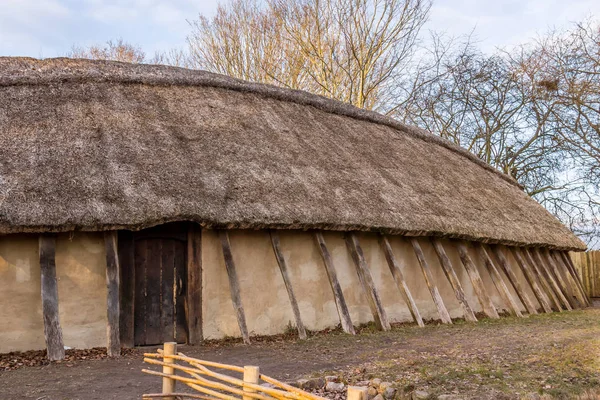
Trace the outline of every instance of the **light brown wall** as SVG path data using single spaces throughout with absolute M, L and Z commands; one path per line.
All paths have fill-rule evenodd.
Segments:
M 106 345 L 106 311 L 105 256 L 102 235 L 91 233 L 77 233 L 73 235 L 62 234 L 57 237 L 56 258 L 60 319 L 65 347 L 86 348 Z M 38 252 L 38 239 L 36 235 L 7 235 L 0 240 L 0 335 L 0 353 L 12 351 L 21 351 L 45 348 L 44 331 L 41 304 L 40 271 Z

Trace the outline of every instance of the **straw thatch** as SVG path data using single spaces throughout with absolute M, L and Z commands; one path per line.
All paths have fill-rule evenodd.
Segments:
M 512 179 L 496 171 L 467 152 L 435 136 L 371 112 L 303 92 L 253 84 L 210 73 L 167 67 L 65 59 L 38 60 L 19 58 L 0 58 L 0 229 L 1 233 L 80 230 L 137 229 L 168 221 L 188 220 L 214 227 L 329 229 L 378 231 L 414 235 L 436 235 L 510 244 L 541 245 L 564 249 L 584 249 L 585 245 L 535 201 L 527 197 Z

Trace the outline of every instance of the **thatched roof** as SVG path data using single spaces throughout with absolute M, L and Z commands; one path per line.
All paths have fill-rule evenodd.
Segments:
M 389 118 L 308 93 L 249 83 L 210 73 L 168 67 L 62 59 L 39 60 L 20 58 L 0 58 L 0 233 L 81 230 L 137 229 L 168 221 L 188 220 L 215 227 L 327 229 L 376 231 L 414 235 L 436 235 L 510 244 L 541 245 L 564 249 L 585 249 L 584 244 L 541 206 L 526 195 L 512 179 L 496 171 L 467 152 L 429 133 L 405 126 Z

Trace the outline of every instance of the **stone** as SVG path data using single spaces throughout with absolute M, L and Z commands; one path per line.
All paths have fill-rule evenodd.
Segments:
M 379 394 L 372 399 L 374 400 L 384 400 L 383 396 L 380 394 Z
M 345 385 L 344 383 L 332 382 L 331 381 L 326 383 L 325 390 L 327 392 L 341 392 L 345 389 Z
M 360 381 L 356 382 L 354 386 L 365 387 L 369 386 L 370 384 L 370 382 L 368 381 Z
M 383 398 L 386 400 L 390 400 L 394 399 L 395 396 L 397 391 L 396 389 L 391 387 L 387 387 L 382 394 L 383 394 Z
M 381 379 L 377 378 L 375 378 L 370 381 L 370 385 L 376 388 L 378 388 L 381 383 Z
M 380 386 L 376 389 L 378 389 L 378 393 L 383 394 L 387 388 L 391 387 L 393 385 L 389 382 L 382 382 L 378 385 Z
M 378 393 L 377 389 L 371 386 L 371 387 L 368 388 L 368 392 L 367 393 L 368 399 L 373 399 Z
M 455 394 L 442 394 L 437 397 L 438 400 L 464 400 L 465 398 L 465 397 Z
M 421 390 L 417 390 L 413 392 L 412 396 L 412 400 L 424 400 L 428 399 L 430 395 L 429 394 L 428 392 Z
M 267 382 L 265 382 L 260 385 L 261 386 L 268 388 L 275 388 L 275 385 L 272 384 Z
M 308 391 L 323 389 L 325 387 L 326 383 L 326 382 L 324 378 L 320 377 L 321 378 L 307 379 L 302 379 L 297 381 L 299 385 L 298 387 L 301 389 Z
M 337 376 L 326 376 L 325 379 L 326 382 L 339 382 L 339 377 Z

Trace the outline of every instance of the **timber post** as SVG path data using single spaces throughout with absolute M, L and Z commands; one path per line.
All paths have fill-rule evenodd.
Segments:
M 368 389 L 365 387 L 352 386 L 348 386 L 347 393 L 347 400 L 367 400 L 368 396 Z
M 243 382 L 256 385 L 259 384 L 260 374 L 260 368 L 257 366 L 244 366 L 243 378 Z M 257 391 L 246 386 L 243 386 L 243 391 L 248 394 L 255 393 Z M 252 400 L 255 399 L 251 396 L 246 396 L 242 396 L 242 400 Z
M 119 357 L 121 352 L 120 333 L 120 270 L 118 252 L 118 235 L 117 231 L 109 231 L 104 233 L 106 256 L 107 311 L 107 353 L 109 357 Z
M 61 326 L 59 320 L 59 312 L 58 289 L 56 275 L 55 252 L 56 240 L 54 235 L 39 235 L 39 256 L 41 272 L 41 287 L 42 307 L 44 326 L 44 332 L 47 350 L 48 359 L 52 361 L 64 359 L 65 355 Z
M 169 356 L 177 355 L 177 342 L 166 342 L 163 349 L 164 361 L 165 364 L 175 364 L 175 359 L 168 357 Z M 176 380 L 168 377 L 163 377 L 162 388 L 162 394 L 172 394 L 175 390 Z M 173 367 L 164 365 L 162 373 L 168 375 L 175 375 L 175 370 Z M 164 400 L 171 399 L 173 398 L 170 396 L 165 396 Z

